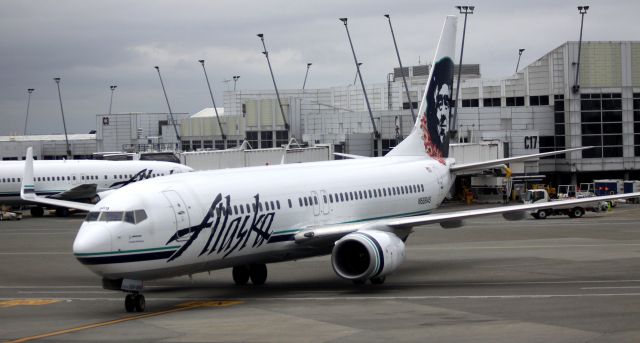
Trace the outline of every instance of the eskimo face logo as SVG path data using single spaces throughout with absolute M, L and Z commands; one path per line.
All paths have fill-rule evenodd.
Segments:
M 453 63 L 450 58 L 446 57 L 433 64 L 433 70 L 426 96 L 426 111 L 421 117 L 421 124 L 422 134 L 425 150 L 428 155 L 444 164 L 444 158 L 448 156 L 449 134 L 449 121 L 451 94 L 453 79 Z

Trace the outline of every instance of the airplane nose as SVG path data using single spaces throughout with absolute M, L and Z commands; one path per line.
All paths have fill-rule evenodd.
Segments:
M 83 224 L 80 229 L 73 243 L 73 251 L 76 257 L 80 257 L 90 255 L 103 253 L 111 251 L 111 237 L 108 229 L 97 223 L 91 223 L 89 224 Z

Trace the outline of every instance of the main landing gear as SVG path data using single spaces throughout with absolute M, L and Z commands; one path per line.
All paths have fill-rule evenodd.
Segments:
M 142 294 L 138 293 L 130 293 L 126 295 L 125 300 L 125 308 L 127 312 L 144 312 L 146 303 L 145 298 Z
M 266 282 L 267 276 L 267 268 L 265 264 L 252 264 L 250 265 L 236 266 L 232 268 L 233 279 L 236 285 L 246 285 L 250 279 L 254 285 L 262 285 Z

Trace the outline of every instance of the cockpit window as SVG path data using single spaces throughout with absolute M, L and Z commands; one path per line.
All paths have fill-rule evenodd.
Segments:
M 147 219 L 147 215 L 145 211 L 145 210 L 140 209 L 142 210 L 135 210 L 135 217 L 136 223 L 139 223 Z
M 106 212 L 102 212 L 99 221 L 122 221 L 123 217 L 123 212 L 119 211 L 104 211 Z
M 86 217 L 85 220 L 85 221 L 89 222 L 93 221 L 97 221 L 100 214 L 100 212 L 89 212 Z
M 134 213 L 133 211 L 128 211 L 124 213 L 124 221 L 128 223 L 135 224 Z
M 126 222 L 132 224 L 136 224 L 141 222 L 148 218 L 145 210 L 139 209 L 141 210 L 129 211 L 114 211 L 92 212 L 88 213 L 85 219 L 86 222 L 98 221 L 105 222 L 111 222 L 115 221 L 122 222 Z

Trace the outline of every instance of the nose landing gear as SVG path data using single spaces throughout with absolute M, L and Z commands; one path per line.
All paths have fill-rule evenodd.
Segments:
M 236 285 L 246 285 L 250 279 L 254 285 L 262 285 L 266 282 L 267 276 L 267 268 L 265 264 L 252 264 L 248 265 L 236 266 L 232 268 L 233 279 Z
M 127 312 L 144 312 L 146 303 L 145 298 L 142 294 L 136 293 L 130 293 L 126 295 L 125 300 L 125 308 Z

